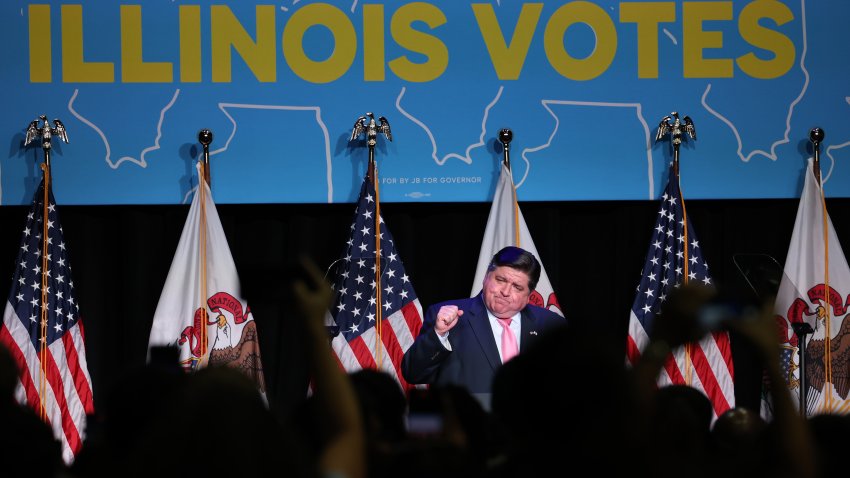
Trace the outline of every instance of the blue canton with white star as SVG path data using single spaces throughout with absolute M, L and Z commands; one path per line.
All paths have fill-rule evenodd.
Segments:
M 372 181 L 367 174 L 362 185 L 349 240 L 343 258 L 337 262 L 334 281 L 332 287 L 336 294 L 331 307 L 331 313 L 335 320 L 339 332 L 349 341 L 361 335 L 376 324 L 377 307 L 381 308 L 382 319 L 386 319 L 405 305 L 416 300 L 415 293 L 396 250 L 392 236 L 380 217 L 381 277 L 381 294 L 380 305 L 377 301 L 375 269 L 376 260 L 375 245 L 375 223 L 376 195 Z
M 79 319 L 79 306 L 75 299 L 71 269 L 52 191 L 48 191 L 47 238 L 46 257 L 44 250 L 44 181 L 42 180 L 27 218 L 17 259 L 17 264 L 9 297 L 9 301 L 23 325 L 28 331 L 34 347 L 38 350 L 40 346 L 40 327 L 42 319 L 42 289 L 47 292 L 46 315 L 47 334 L 45 339 L 46 346 L 61 338 Z M 41 284 L 44 268 L 44 259 L 47 260 L 46 276 L 47 280 L 46 285 Z
M 662 306 L 671 288 L 679 286 L 685 282 L 685 255 L 687 252 L 687 281 L 691 283 L 698 282 L 703 285 L 712 285 L 707 263 L 704 259 L 693 227 L 689 220 L 687 230 L 687 245 L 685 235 L 683 202 L 678 182 L 671 166 L 667 186 L 663 194 L 640 282 L 637 288 L 632 310 L 647 332 L 650 332 L 654 318 Z

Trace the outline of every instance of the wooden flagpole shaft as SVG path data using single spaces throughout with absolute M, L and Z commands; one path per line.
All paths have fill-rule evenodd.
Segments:
M 833 383 L 831 351 L 831 328 L 832 316 L 829 304 L 830 300 L 829 294 L 830 288 L 829 263 L 829 254 L 828 217 L 822 184 L 822 178 L 820 162 L 820 146 L 825 137 L 825 133 L 820 127 L 815 127 L 810 132 L 810 140 L 813 146 L 813 171 L 819 187 L 819 198 L 821 203 L 823 224 L 822 224 L 824 247 L 824 283 L 827 294 L 826 307 L 825 305 L 826 316 L 824 320 L 825 329 L 824 338 L 824 362 L 826 385 L 825 390 L 830 390 L 829 384 Z M 833 401 L 831 392 L 825 392 L 824 410 L 831 413 Z M 800 374 L 801 380 L 801 386 L 806 383 L 803 379 L 805 369 L 802 369 Z M 804 365 L 802 354 L 805 344 L 801 342 L 801 366 Z M 800 397 L 804 396 L 802 387 Z
M 207 363 L 208 343 L 208 336 L 207 329 L 209 320 L 206 308 L 207 288 L 206 255 L 206 190 L 200 182 L 201 178 L 199 176 L 198 194 L 200 194 L 199 252 L 200 279 L 199 307 L 202 311 L 199 338 L 201 347 L 198 366 L 203 366 Z M 207 186 L 211 188 L 209 164 L 209 146 L 213 139 L 213 133 L 208 129 L 202 129 L 197 136 L 203 147 L 203 156 L 200 173 Z
M 680 114 L 674 111 L 660 121 L 656 136 L 656 142 L 669 134 L 673 149 L 673 160 L 672 164 L 673 176 L 669 181 L 676 181 L 678 191 L 681 202 L 683 230 L 682 237 L 683 241 L 683 274 L 682 283 L 687 284 L 689 280 L 688 228 L 687 214 L 684 197 L 681 189 L 680 176 L 680 146 L 685 136 L 696 139 L 695 127 L 690 117 L 685 115 L 680 121 Z M 685 381 L 688 386 L 692 385 L 692 371 L 691 356 L 693 345 L 687 342 L 684 346 L 686 366 Z
M 382 327 L 381 278 L 381 261 L 380 226 L 381 222 L 379 192 L 379 185 L 377 169 L 375 158 L 375 148 L 378 134 L 383 133 L 390 142 L 392 138 L 389 122 L 382 115 L 376 123 L 375 116 L 371 111 L 356 120 L 349 141 L 353 141 L 365 133 L 368 147 L 368 157 L 369 165 L 367 174 L 373 183 L 375 194 L 375 216 L 374 220 L 375 230 L 375 265 L 376 323 L 375 327 L 376 337 L 375 355 L 378 370 L 382 367 Z
M 43 193 L 41 263 L 41 304 L 39 338 L 40 345 L 39 352 L 41 375 L 39 380 L 40 394 L 39 416 L 47 422 L 47 414 L 45 400 L 47 389 L 47 353 L 48 317 L 49 257 L 49 216 L 50 161 L 50 153 L 52 146 L 52 139 L 55 135 L 62 141 L 69 143 L 67 132 L 60 119 L 53 119 L 54 128 L 49 125 L 46 115 L 40 115 L 37 119 L 31 122 L 27 128 L 24 146 L 28 145 L 37 139 L 41 138 L 41 146 L 44 153 L 44 161 L 40 166 L 43 172 Z
M 200 195 L 199 242 L 199 275 L 200 279 L 199 290 L 199 307 L 202 311 L 199 335 L 200 346 L 201 344 L 198 366 L 200 367 L 205 363 L 208 346 L 208 335 L 207 331 L 208 323 L 208 316 L 206 310 L 207 284 L 206 267 L 206 212 L 205 208 L 206 198 L 206 189 L 203 184 L 199 184 L 198 194 Z M 202 162 L 200 172 L 206 176 L 206 167 Z
M 673 168 L 675 177 L 678 182 L 679 179 L 679 172 L 680 168 L 679 167 L 680 147 L 680 143 L 674 142 L 673 145 Z
M 377 368 L 381 370 L 382 364 L 382 322 L 383 316 L 381 306 L 382 302 L 381 297 L 381 255 L 380 232 L 380 210 L 379 189 L 377 168 L 374 155 L 375 142 L 369 142 L 369 171 L 376 194 L 375 201 L 375 216 L 374 220 L 375 228 L 375 273 L 376 295 L 376 342 L 375 351 Z
M 41 418 L 46 421 L 47 417 L 45 402 L 47 382 L 47 339 L 48 305 L 49 298 L 47 293 L 48 283 L 48 239 L 49 229 L 48 224 L 50 179 L 49 150 L 45 149 L 45 161 L 41 166 L 43 173 L 44 181 L 42 221 L 42 253 L 41 257 L 42 261 L 41 280 L 41 313 L 39 341 L 40 341 L 40 366 L 41 371 L 40 382 L 40 408 L 39 413 Z

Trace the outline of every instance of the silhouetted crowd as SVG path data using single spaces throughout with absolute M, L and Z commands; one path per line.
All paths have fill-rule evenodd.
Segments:
M 773 418 L 768 424 L 756 411 L 735 407 L 715 418 L 709 399 L 695 388 L 681 385 L 658 387 L 655 381 L 669 351 L 705 332 L 682 325 L 693 324 L 689 306 L 709 299 L 705 292 L 683 289 L 657 321 L 650 344 L 635 367 L 626 367 L 622 344 L 579 319 L 545 334 L 536 345 L 503 365 L 496 374 L 489 410 L 462 386 L 434 386 L 405 393 L 391 375 L 369 369 L 346 375 L 334 360 L 322 322 L 330 298 L 318 272 L 307 262 L 312 284 L 297 283 L 295 293 L 309 355 L 313 392 L 289 417 L 282 418 L 270 411 L 253 382 L 231 368 L 208 368 L 186 375 L 176 363 L 158 361 L 125 376 L 89 420 L 85 445 L 70 467 L 62 463 L 59 444 L 34 412 L 17 404 L 13 393 L 18 374 L 8 352 L 0 353 L 1 406 L 0 413 L 0 477 L 83 477 L 96 476 L 159 477 L 274 476 L 340 478 L 385 477 L 507 477 L 583 475 L 587 476 L 718 477 L 843 477 L 844 453 L 850 445 L 850 417 L 826 414 L 803 419 L 783 386 L 772 388 Z M 768 382 L 784 384 L 778 364 L 778 348 L 772 315 L 766 311 L 759 320 L 730 325 L 761 354 Z

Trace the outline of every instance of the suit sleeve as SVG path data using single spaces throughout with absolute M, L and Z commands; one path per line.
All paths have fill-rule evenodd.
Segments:
M 435 382 L 441 366 L 444 361 L 452 352 L 446 349 L 442 344 L 434 329 L 438 307 L 433 305 L 427 310 L 423 325 L 417 338 L 404 355 L 402 362 L 402 374 L 407 382 L 415 384 L 430 384 Z
M 553 312 L 548 309 L 542 308 L 543 316 L 542 315 L 544 329 L 548 329 L 560 327 L 568 325 L 572 321 L 569 319 Z
M 570 320 L 545 308 L 530 305 L 529 310 L 536 321 L 541 330 L 547 331 L 551 329 L 568 325 Z

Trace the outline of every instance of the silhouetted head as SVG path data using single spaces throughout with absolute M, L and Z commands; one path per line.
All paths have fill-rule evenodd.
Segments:
M 743 446 L 750 446 L 760 437 L 767 424 L 763 418 L 757 413 L 742 407 L 729 409 L 719 417 L 714 424 L 711 432 L 716 445 L 721 449 L 734 449 Z
M 367 436 L 371 440 L 391 442 L 401 440 L 405 434 L 405 426 L 404 419 L 406 408 L 406 399 L 398 383 L 388 373 L 370 369 L 363 369 L 349 375 L 353 387 L 358 400 Z

